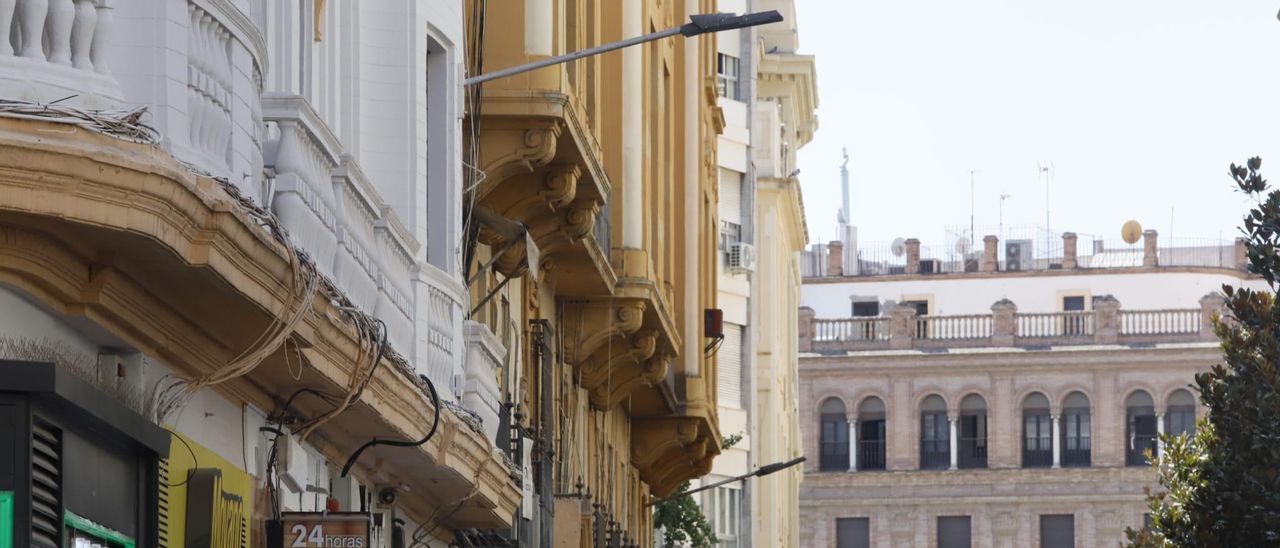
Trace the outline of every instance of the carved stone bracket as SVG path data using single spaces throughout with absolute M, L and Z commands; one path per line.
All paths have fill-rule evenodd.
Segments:
M 624 337 L 624 343 L 615 342 L 620 350 L 626 344 L 625 340 L 641 328 L 647 304 L 642 299 L 617 298 L 569 300 L 564 305 L 562 328 L 564 335 L 564 357 L 569 363 L 582 364 L 608 343 L 612 337 Z
M 648 329 L 637 332 L 621 345 L 606 344 L 581 364 L 581 385 L 588 390 L 592 404 L 601 409 L 606 409 L 615 404 L 643 379 L 647 370 L 656 367 L 649 364 L 654 353 L 659 339 L 657 330 Z M 613 397 L 617 393 L 617 400 Z
M 666 377 L 670 362 L 674 357 L 669 353 L 657 353 L 652 357 L 635 366 L 613 370 L 611 382 L 592 388 L 588 394 L 592 406 L 598 409 L 609 409 L 619 404 L 636 389 L 642 387 L 651 387 L 659 383 Z

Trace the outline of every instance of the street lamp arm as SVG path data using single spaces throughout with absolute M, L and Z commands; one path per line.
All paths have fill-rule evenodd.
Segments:
M 774 473 L 799 464 L 807 460 L 806 456 L 801 456 L 788 461 L 770 464 L 763 466 L 752 472 L 695 488 L 677 494 L 682 495 L 692 494 L 703 491 L 731 483 L 745 480 L 751 477 L 760 477 Z M 646 506 L 651 506 L 655 503 L 665 499 L 655 499 L 646 504 Z
M 713 32 L 750 27 L 783 21 L 782 15 L 775 10 L 739 15 L 730 13 L 698 14 L 690 17 L 691 22 L 681 26 L 577 51 L 468 78 L 463 82 L 463 86 L 470 86 L 591 56 L 676 35 L 690 37 Z

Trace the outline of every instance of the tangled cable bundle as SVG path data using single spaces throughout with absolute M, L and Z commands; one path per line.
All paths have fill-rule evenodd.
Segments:
M 47 104 L 5 99 L 0 99 L 0 116 L 12 118 L 26 119 L 68 124 L 79 126 L 91 131 L 142 144 L 156 144 L 159 140 L 159 133 L 153 128 L 140 121 L 147 111 L 147 106 L 124 110 L 86 110 L 56 103 L 75 97 L 73 95 Z

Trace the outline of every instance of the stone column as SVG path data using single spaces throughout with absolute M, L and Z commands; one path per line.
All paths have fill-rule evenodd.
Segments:
M 849 472 L 854 472 L 858 470 L 857 453 L 858 444 L 857 441 L 857 430 L 858 416 L 852 414 L 847 416 L 849 431 L 848 449 L 849 453 Z
M 1060 468 L 1061 459 L 1060 424 L 1060 418 L 1059 414 L 1051 414 L 1052 430 L 1052 440 L 1051 444 L 1053 457 L 1052 468 Z
M 998 268 L 998 250 L 999 238 L 994 235 L 988 235 L 983 238 L 984 248 L 982 261 L 979 269 L 983 272 L 995 272 Z
M 911 306 L 898 305 L 890 310 L 890 349 L 907 349 L 912 347 L 915 334 L 915 328 L 916 310 Z
M 1244 271 L 1247 270 L 1249 264 L 1245 239 L 1240 237 L 1237 237 L 1234 242 L 1234 259 L 1233 266 L 1238 270 Z
M 1118 342 L 1119 330 L 1119 316 L 1120 302 L 1112 296 L 1106 295 L 1094 299 L 1093 303 L 1094 311 L 1095 330 L 1094 339 L 1097 344 L 1114 344 Z
M 992 346 L 1009 347 L 1015 345 L 1017 323 L 1016 319 L 1017 305 L 1008 299 L 1002 299 L 991 306 L 992 316 Z
M 906 258 L 905 272 L 908 274 L 920 274 L 920 241 L 915 238 L 905 240 Z
M 1143 232 L 1143 241 L 1144 245 L 1143 264 L 1144 267 L 1151 267 L 1158 266 L 1158 259 L 1157 246 L 1158 234 L 1156 230 L 1149 229 Z
M 1213 326 L 1214 316 L 1225 314 L 1225 296 L 1218 292 L 1213 292 L 1207 294 L 1201 298 L 1199 302 L 1201 307 L 1201 323 L 1199 331 L 1200 340 L 1210 341 L 1216 339 Z
M 843 276 L 843 243 L 839 241 L 831 241 L 828 245 L 828 260 L 825 275 L 829 277 L 838 277 Z
M 1165 433 L 1165 413 L 1156 413 L 1157 429 L 1157 439 L 1155 456 L 1161 456 L 1164 452 L 1164 442 L 1162 438 Z
M 949 470 L 956 470 L 958 466 L 958 416 L 951 414 L 948 416 L 949 424 L 949 443 L 950 463 Z
M 797 350 L 800 352 L 807 352 L 812 351 L 815 332 L 815 326 L 813 321 L 816 317 L 816 313 L 812 308 L 801 306 L 798 311 L 798 346 Z
M 1078 238 L 1076 234 L 1072 232 L 1067 232 L 1062 235 L 1063 243 L 1063 251 L 1062 268 L 1065 270 L 1072 270 L 1077 268 L 1077 242 Z

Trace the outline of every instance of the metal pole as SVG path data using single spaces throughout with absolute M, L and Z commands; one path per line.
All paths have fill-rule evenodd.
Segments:
M 538 61 L 468 78 L 463 82 L 464 86 L 470 86 L 501 78 L 535 70 L 631 46 L 675 35 L 681 34 L 682 26 L 669 29 L 627 39 L 545 59 Z

